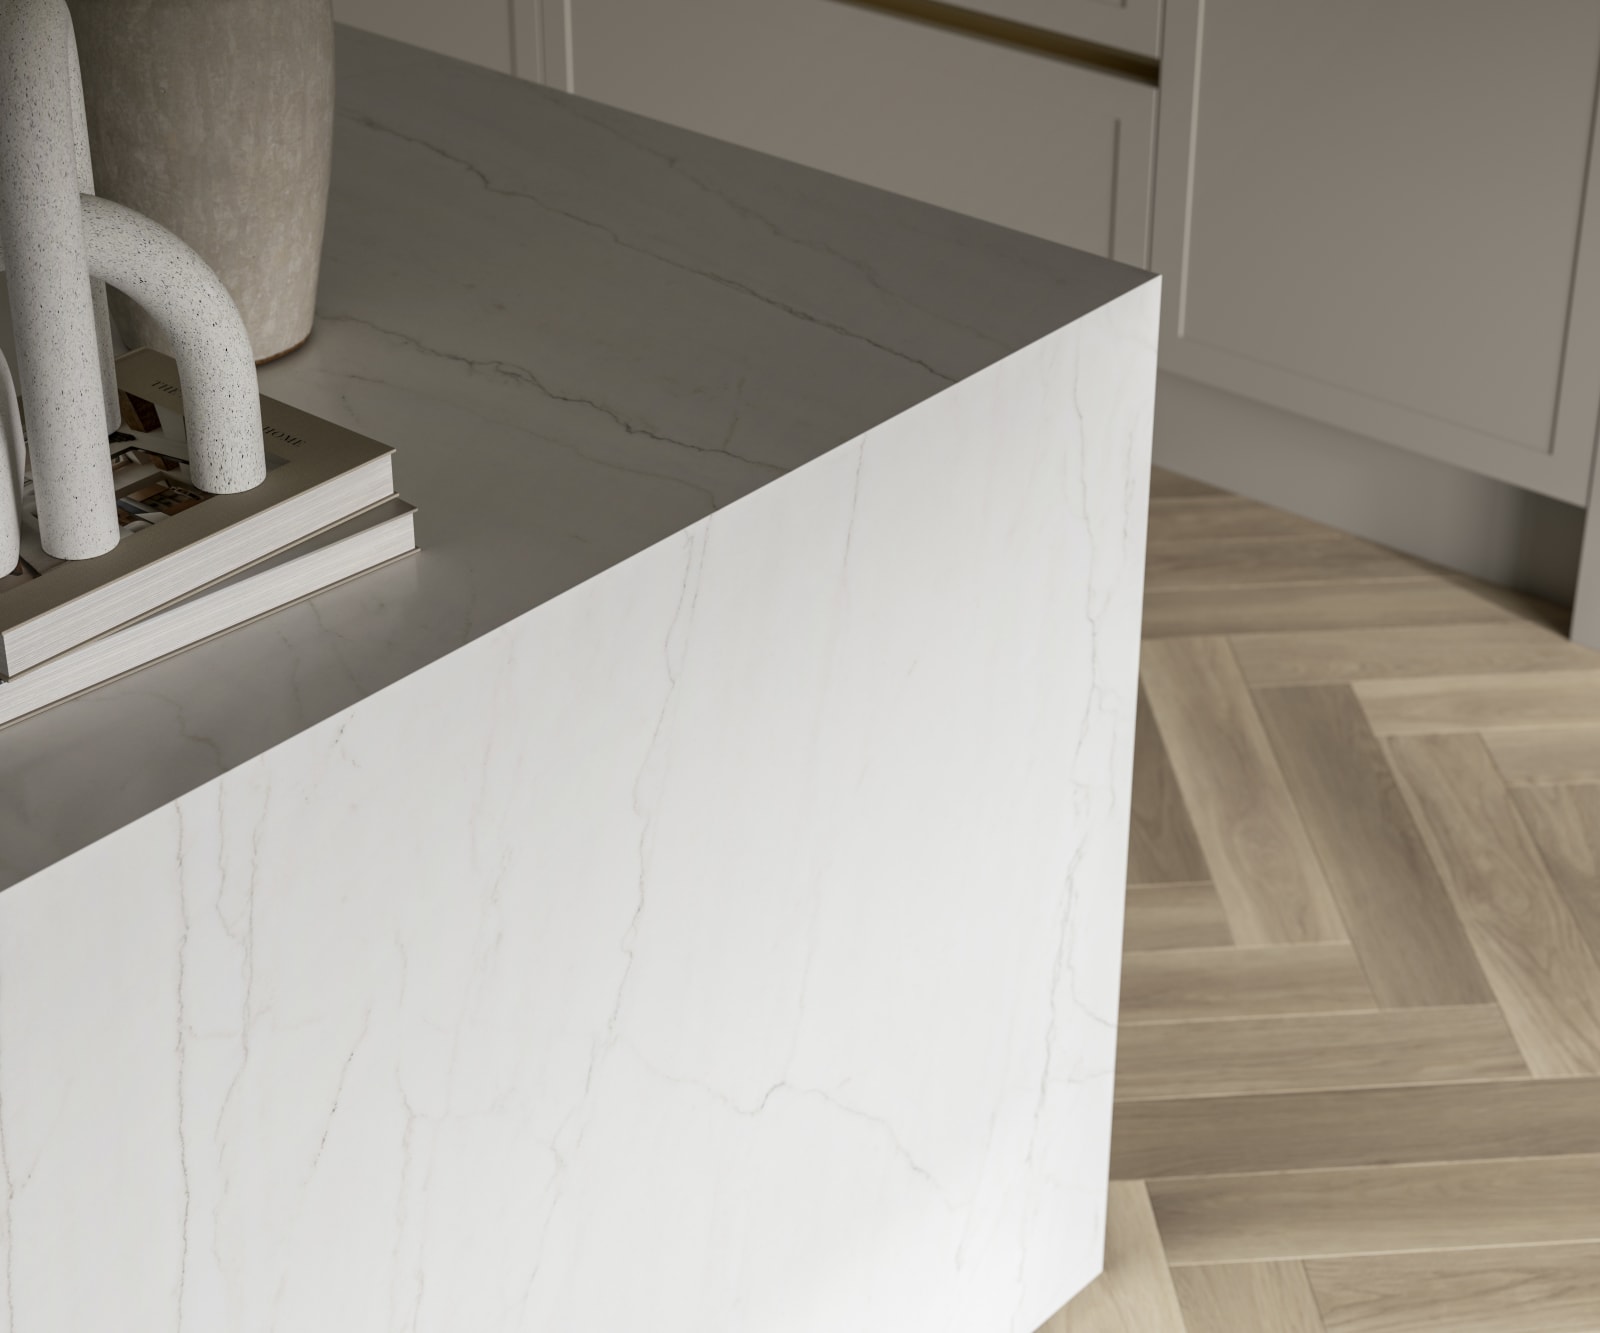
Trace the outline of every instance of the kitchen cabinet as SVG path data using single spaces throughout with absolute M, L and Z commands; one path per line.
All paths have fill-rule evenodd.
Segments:
M 1128 263 L 1146 264 L 1156 93 L 1149 82 L 892 14 L 829 0 L 705 0 L 664 6 L 649 0 L 573 0 L 563 13 L 570 52 L 570 89 L 588 97 Z M 554 23 L 548 7 L 528 4 L 523 9 L 548 33 Z M 1116 9 L 1085 0 L 1087 9 Z
M 392 0 L 332 0 L 335 21 L 389 37 L 502 72 L 513 71 L 509 35 L 511 28 L 507 0 Z
M 1402 6 L 1369 0 L 1168 0 L 1152 262 L 1166 276 L 1162 368 L 1234 393 L 1573 504 L 1586 503 L 1600 399 L 1600 174 L 1589 170 L 1600 41 L 1600 7 L 1587 0 L 1548 0 L 1536 6 L 1481 0 L 1415 0 Z
M 1600 477 L 1593 476 L 1600 399 L 1600 170 L 1594 170 L 1596 98 L 1600 90 L 1600 8 L 1590 0 L 1412 0 L 1404 6 L 1369 0 L 798 0 L 510 0 L 511 66 L 525 77 L 1163 273 L 1163 413 L 1158 413 L 1156 451 L 1171 466 L 1476 575 L 1575 602 L 1574 637 L 1600 646 Z M 1124 54 L 1097 65 L 1093 46 Z

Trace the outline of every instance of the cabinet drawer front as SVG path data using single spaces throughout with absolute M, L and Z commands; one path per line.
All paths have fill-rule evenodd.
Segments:
M 452 0 L 447 6 L 430 0 L 332 0 L 333 17 L 337 22 L 392 38 L 502 72 L 512 71 L 504 0 Z
M 597 100 L 1125 262 L 1146 263 L 1155 90 L 1133 80 L 832 0 L 704 0 L 668 5 L 652 0 L 572 0 L 572 91 Z
M 1154 58 L 1160 55 L 1162 0 L 959 0 L 962 8 Z

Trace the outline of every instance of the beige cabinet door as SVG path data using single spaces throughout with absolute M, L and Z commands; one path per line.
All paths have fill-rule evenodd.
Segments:
M 569 15 L 571 89 L 581 95 L 1139 266 L 1146 263 L 1156 90 L 1146 83 L 910 20 L 828 0 L 572 0 Z
M 503 72 L 512 71 L 512 58 L 507 0 L 398 0 L 332 0 L 333 19 L 340 22 Z
M 1166 276 L 1162 364 L 1168 370 L 1567 501 L 1585 503 L 1600 408 L 1600 175 L 1590 169 L 1600 43 L 1600 3 L 1573 0 L 1167 0 L 1153 260 Z

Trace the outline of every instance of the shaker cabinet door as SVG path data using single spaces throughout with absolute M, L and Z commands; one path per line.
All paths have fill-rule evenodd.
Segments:
M 1167 275 L 1162 357 L 1171 371 L 1564 500 L 1584 503 L 1600 405 L 1600 175 L 1590 168 L 1600 42 L 1600 5 L 1587 0 L 1167 0 L 1153 264 Z
M 331 0 L 334 21 L 503 72 L 511 72 L 512 64 L 505 0 L 392 0 Z
M 1125 262 L 1146 264 L 1156 90 L 1134 79 L 831 0 L 571 0 L 570 13 L 571 90 L 594 99 Z

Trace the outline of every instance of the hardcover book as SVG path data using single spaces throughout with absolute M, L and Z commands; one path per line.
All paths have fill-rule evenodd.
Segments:
M 22 562 L 0 580 L 0 679 L 16 677 L 59 655 L 178 600 L 393 496 L 392 448 L 263 395 L 261 405 L 268 469 L 265 481 L 248 492 L 211 496 L 192 485 L 182 430 L 182 400 L 173 359 L 147 348 L 121 356 L 116 365 L 130 426 L 110 441 L 121 531 L 119 546 L 105 555 L 82 561 L 53 561 L 39 545 L 31 494 L 25 482 L 22 509 Z
M 415 549 L 413 507 L 394 497 L 354 517 L 334 525 L 245 570 L 162 609 L 61 654 L 13 679 L 0 681 L 0 727 L 355 576 Z

